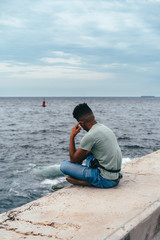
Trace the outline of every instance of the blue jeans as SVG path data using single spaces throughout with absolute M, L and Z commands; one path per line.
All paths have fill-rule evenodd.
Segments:
M 86 165 L 83 165 L 75 163 L 71 163 L 70 161 L 66 161 L 62 162 L 61 167 L 60 165 L 60 170 L 65 174 L 77 179 L 83 180 L 88 182 L 94 186 L 100 188 L 111 188 L 116 186 L 117 184 L 118 186 L 119 181 L 115 182 L 115 181 L 104 179 L 105 178 L 101 177 L 100 172 L 98 168 L 92 169 L 94 168 L 89 167 L 89 164 L 90 160 L 95 156 L 91 155 L 86 159 Z

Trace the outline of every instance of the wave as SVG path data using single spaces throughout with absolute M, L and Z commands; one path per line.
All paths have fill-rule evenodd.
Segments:
M 122 158 L 122 164 L 125 164 L 132 161 L 136 159 L 137 158 L 133 158 L 125 157 L 126 158 Z
M 8 126 L 16 126 L 16 124 L 14 123 L 10 123 L 12 124 L 8 124 Z
M 41 185 L 44 185 L 46 188 L 48 185 L 49 189 L 51 187 L 53 191 L 55 191 L 65 187 L 69 185 L 69 184 L 66 180 L 65 176 L 61 177 L 58 177 L 54 179 L 46 179 L 41 182 Z
M 124 147 L 132 149 L 144 149 L 144 147 L 139 145 L 125 145 Z
M 18 196 L 20 195 L 20 192 L 14 189 L 15 188 L 10 188 L 8 192 L 8 193 L 13 195 Z
M 54 178 L 60 176 L 64 176 L 64 174 L 62 173 L 60 169 L 60 165 L 56 164 L 54 165 L 47 166 L 35 168 L 33 169 L 33 173 L 38 176 L 40 176 L 46 178 Z
M 129 137 L 118 137 L 118 140 L 131 140 L 131 138 Z
M 34 168 L 36 167 L 36 164 L 31 163 L 27 165 L 29 166 L 24 168 L 25 169 L 19 170 L 17 169 L 13 172 L 16 174 L 29 172 Z
M 66 177 L 59 177 L 55 179 L 46 179 L 41 182 L 41 184 L 45 185 L 49 185 L 53 186 L 54 184 L 54 186 L 58 184 L 63 183 L 66 181 L 65 178 Z
M 32 148 L 34 146 L 26 144 L 25 145 L 21 145 L 21 147 L 25 149 Z
M 41 134 L 45 133 L 50 132 L 50 128 L 49 130 L 45 129 L 41 129 L 43 130 L 35 131 L 34 131 L 30 133 L 34 135 L 35 134 Z

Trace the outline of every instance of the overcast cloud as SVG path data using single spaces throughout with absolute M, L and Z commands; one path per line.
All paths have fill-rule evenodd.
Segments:
M 0 96 L 132 96 L 151 95 L 160 96 L 160 19 L 159 15 L 160 9 L 160 0 L 113 0 L 111 1 L 103 0 L 11 0 L 0 1 Z

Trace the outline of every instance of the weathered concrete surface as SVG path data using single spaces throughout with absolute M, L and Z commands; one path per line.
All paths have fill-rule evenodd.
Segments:
M 72 185 L 21 207 L 0 215 L 0 239 L 5 240 L 18 240 L 22 239 L 33 240 L 67 239 L 78 240 L 106 240 L 117 240 L 121 239 L 126 240 L 160 240 L 160 157 L 160 151 L 153 153 L 123 166 L 124 177 L 118 187 L 111 189 L 98 189 L 91 187 L 81 187 Z

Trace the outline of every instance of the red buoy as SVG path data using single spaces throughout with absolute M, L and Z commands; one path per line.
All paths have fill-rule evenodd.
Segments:
M 46 107 L 45 102 L 45 100 L 43 100 L 42 106 L 45 107 Z

